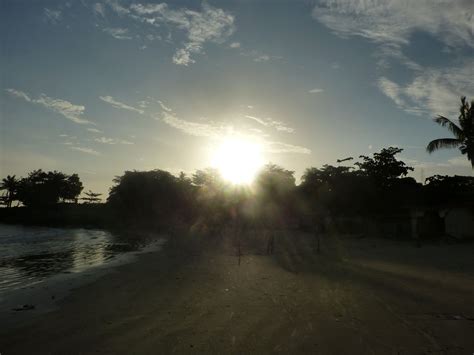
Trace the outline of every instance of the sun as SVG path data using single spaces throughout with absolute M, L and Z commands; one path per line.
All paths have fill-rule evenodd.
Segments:
M 250 184 L 254 179 L 263 164 L 262 148 L 260 144 L 249 140 L 235 137 L 231 137 L 223 140 L 221 144 L 216 148 L 213 154 L 211 165 L 218 170 L 224 179 L 234 184 Z

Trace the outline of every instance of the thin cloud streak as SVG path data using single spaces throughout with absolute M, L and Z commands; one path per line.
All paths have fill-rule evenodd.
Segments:
M 233 127 L 214 123 L 203 123 L 190 121 L 178 118 L 173 112 L 163 110 L 160 117 L 155 117 L 155 119 L 160 120 L 172 127 L 179 130 L 188 135 L 199 137 L 204 137 L 217 140 L 220 140 L 229 135 L 240 135 L 260 141 L 263 146 L 265 151 L 269 153 L 287 153 L 310 154 L 311 150 L 304 147 L 276 141 L 269 141 L 261 134 L 243 134 L 236 131 Z M 266 123 L 263 119 L 262 122 Z
M 97 156 L 101 155 L 100 153 L 90 148 L 81 147 L 75 146 L 71 146 L 73 147 L 68 147 L 72 150 L 78 151 L 84 153 L 91 155 L 93 155 Z
M 36 99 L 31 98 L 27 93 L 14 89 L 10 88 L 5 90 L 14 97 L 20 98 L 30 103 L 41 105 L 61 115 L 75 123 L 80 124 L 96 124 L 86 119 L 82 118 L 85 110 L 85 106 L 72 104 L 71 102 L 65 100 L 52 98 L 44 94 L 42 94 Z
M 270 118 L 261 118 L 249 115 L 245 115 L 246 118 L 253 120 L 258 123 L 266 127 L 272 127 L 279 131 L 281 131 L 289 133 L 293 133 L 294 129 L 285 125 L 284 123 L 280 121 L 276 121 Z
M 123 103 L 116 100 L 111 96 L 100 96 L 99 98 L 103 101 L 110 104 L 111 105 L 116 108 L 130 111 L 135 112 L 140 114 L 144 114 L 145 111 L 129 105 Z

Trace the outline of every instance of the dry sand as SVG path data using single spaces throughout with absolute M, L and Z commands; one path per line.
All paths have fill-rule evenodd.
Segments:
M 325 237 L 320 255 L 312 251 L 310 235 L 280 232 L 275 240 L 275 256 L 243 254 L 240 267 L 230 248 L 215 249 L 199 252 L 168 246 L 162 251 L 141 256 L 137 262 L 122 266 L 92 284 L 79 288 L 61 302 L 59 309 L 35 319 L 28 325 L 18 329 L 4 329 L 0 331 L 0 351 L 1 355 L 24 354 L 175 354 L 191 353 L 214 354 L 244 353 L 365 354 L 474 354 L 474 245 L 433 245 L 416 248 L 410 243 L 398 243 L 381 240 Z

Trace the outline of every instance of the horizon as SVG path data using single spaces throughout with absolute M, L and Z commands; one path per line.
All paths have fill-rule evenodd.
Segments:
M 474 176 L 470 162 L 455 149 L 427 153 L 425 147 L 433 138 L 450 137 L 450 132 L 432 121 L 437 114 L 457 119 L 461 95 L 474 100 L 474 40 L 468 0 L 432 2 L 382 1 L 368 5 L 356 0 L 297 2 L 186 1 L 162 2 L 110 1 L 49 2 L 4 1 L 0 15 L 2 34 L 2 81 L 0 89 L 2 131 L 0 165 L 3 174 L 22 176 L 35 169 L 54 170 L 79 174 L 86 190 L 107 194 L 114 178 L 125 171 L 163 169 L 177 175 L 181 170 L 188 174 L 213 165 L 216 148 L 235 138 L 259 143 L 262 163 L 274 163 L 293 171 L 298 182 L 305 168 L 321 166 L 349 156 L 370 155 L 386 147 L 396 146 L 404 149 L 399 158 L 416 169 L 409 175 L 418 181 L 433 174 Z

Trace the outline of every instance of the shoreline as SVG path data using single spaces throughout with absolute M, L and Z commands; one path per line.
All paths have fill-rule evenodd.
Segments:
M 275 256 L 244 254 L 240 267 L 232 250 L 207 250 L 196 253 L 169 246 L 160 251 L 141 255 L 135 262 L 123 265 L 90 284 L 80 287 L 60 301 L 60 308 L 15 331 L 3 332 L 2 353 L 17 354 L 33 352 L 41 354 L 84 353 L 98 352 L 107 354 L 136 353 L 315 353 L 397 353 L 406 354 L 427 352 L 461 354 L 472 352 L 474 341 L 469 335 L 474 331 L 474 306 L 470 301 L 474 296 L 474 285 L 470 283 L 474 264 L 468 259 L 459 264 L 457 259 L 442 261 L 466 266 L 461 273 L 456 273 L 450 284 L 431 282 L 438 276 L 448 277 L 452 270 L 448 268 L 441 273 L 432 264 L 429 257 L 438 260 L 443 251 L 464 258 L 474 251 L 473 245 L 464 248 L 450 247 L 421 249 L 387 245 L 379 240 L 359 241 L 357 253 L 349 251 L 344 260 L 334 255 L 334 245 L 324 242 L 321 256 L 307 251 L 308 241 L 304 235 L 292 239 L 293 245 L 279 235 Z M 396 254 L 402 249 L 407 251 L 405 260 L 388 259 L 389 268 L 379 264 L 361 265 L 361 260 L 378 261 L 391 254 Z M 354 241 L 343 240 L 346 246 L 354 247 Z M 412 274 L 411 270 L 419 270 L 418 274 Z M 416 266 L 425 263 L 425 269 Z
M 115 255 L 112 259 L 102 264 L 93 266 L 87 269 L 78 272 L 64 271 L 37 282 L 35 284 L 22 287 L 6 292 L 0 293 L 0 327 L 8 327 L 12 329 L 27 325 L 39 317 L 50 312 L 59 310 L 61 301 L 69 296 L 77 289 L 92 284 L 108 274 L 115 272 L 115 269 L 133 262 L 137 262 L 141 255 L 158 252 L 159 253 L 162 247 L 165 242 L 165 238 L 158 238 L 137 251 L 131 251 Z M 20 309 L 24 307 L 28 308 L 34 307 L 31 309 Z

